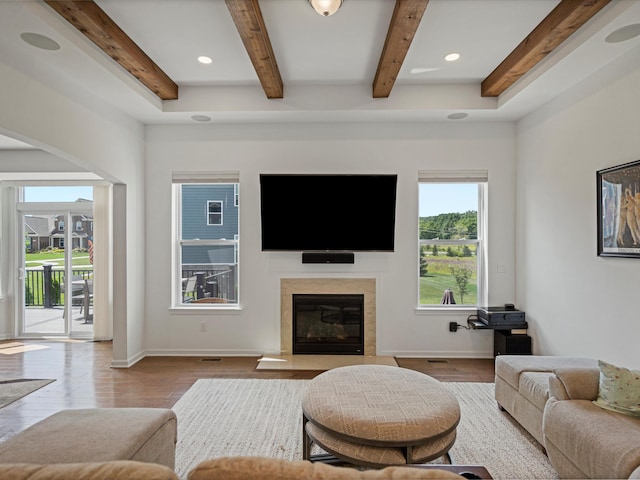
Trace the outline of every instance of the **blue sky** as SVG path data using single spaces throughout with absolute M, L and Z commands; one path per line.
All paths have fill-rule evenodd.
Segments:
M 93 187 L 81 186 L 83 187 L 69 186 L 62 186 L 50 187 L 25 187 L 24 192 L 24 201 L 29 202 L 74 202 L 79 198 L 83 198 L 89 200 L 93 200 Z
M 462 213 L 471 210 L 477 210 L 478 200 L 478 188 L 477 184 L 471 183 L 451 184 L 441 183 L 420 183 L 419 208 L 419 217 L 433 216 L 444 213 Z

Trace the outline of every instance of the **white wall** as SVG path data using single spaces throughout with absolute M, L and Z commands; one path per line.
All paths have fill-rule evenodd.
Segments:
M 114 328 L 114 365 L 125 366 L 139 358 L 144 346 L 144 257 L 139 253 L 144 243 L 144 200 L 143 179 L 144 129 L 142 125 L 83 92 L 76 92 L 83 102 L 74 101 L 73 93 L 59 91 L 0 63 L 0 77 L 2 81 L 0 92 L 0 132 L 21 140 L 100 176 L 122 186 L 117 191 L 127 191 L 126 205 L 114 219 L 116 232 L 127 232 L 124 248 L 114 249 L 113 265 L 116 276 L 127 280 L 114 284 L 114 303 L 124 305 L 123 312 L 117 319 L 118 324 Z M 13 314 L 13 298 L 5 298 L 0 307 L 0 312 L 6 319 Z M 7 325 L 12 322 L 0 322 L 0 328 Z M 0 336 L 7 333 L 0 331 Z
M 480 125 L 450 122 L 446 124 L 371 124 L 261 125 L 147 126 L 146 180 L 147 230 L 146 256 L 147 354 L 274 354 L 280 351 L 280 309 L 279 282 L 282 277 L 364 277 L 377 279 L 377 354 L 382 355 L 474 357 L 492 357 L 493 337 L 490 331 L 447 331 L 450 320 L 465 324 L 468 313 L 417 313 L 417 211 L 418 199 L 417 174 L 418 170 L 487 169 L 489 173 L 490 304 L 515 302 L 515 192 L 515 124 L 492 124 Z M 395 253 L 356 253 L 355 265 L 302 265 L 300 253 L 268 253 L 259 251 L 259 174 L 268 172 L 355 173 L 395 173 L 399 175 Z M 171 171 L 239 171 L 241 188 L 240 266 L 241 312 L 191 314 L 169 310 L 171 298 Z M 506 265 L 506 273 L 496 274 L 496 264 Z M 207 323 L 207 333 L 199 331 L 202 320 Z
M 533 338 L 534 354 L 589 356 L 633 368 L 640 367 L 638 340 L 640 331 L 640 259 L 597 257 L 596 171 L 605 168 L 640 159 L 640 51 L 635 50 L 599 74 L 523 120 L 518 124 L 517 298 L 526 312 Z

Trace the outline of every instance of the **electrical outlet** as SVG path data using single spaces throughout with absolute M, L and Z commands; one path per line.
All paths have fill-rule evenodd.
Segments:
M 457 322 L 449 322 L 449 331 L 452 332 L 457 332 L 458 326 Z
M 204 321 L 201 322 L 201 327 L 200 331 L 202 332 L 206 332 L 207 330 L 206 322 Z

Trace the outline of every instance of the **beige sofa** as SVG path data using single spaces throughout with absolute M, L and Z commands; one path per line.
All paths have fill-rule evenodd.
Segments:
M 640 478 L 640 419 L 609 411 L 592 403 L 598 398 L 600 373 L 596 359 L 576 357 L 501 355 L 495 359 L 495 397 L 499 406 L 505 410 L 520 424 L 546 449 L 550 462 L 561 478 Z
M 173 410 L 156 408 L 100 408 L 96 409 L 75 409 L 61 411 L 37 423 L 0 444 L 0 480 L 179 480 L 174 470 L 177 435 L 177 419 Z M 389 467 L 379 470 L 362 471 L 355 469 L 305 461 L 292 461 L 248 456 L 212 459 L 203 462 L 189 472 L 188 480 L 271 480 L 302 479 L 314 480 L 453 479 L 463 479 L 461 475 L 435 467 Z
M 602 408 L 592 402 L 598 398 L 600 372 L 598 368 L 560 368 L 549 380 L 550 398 L 544 410 L 543 421 L 543 430 L 544 442 L 550 462 L 561 478 L 640 478 L 640 419 Z
M 452 479 L 463 480 L 467 478 L 442 469 L 398 466 L 375 470 L 362 470 L 319 463 L 247 456 L 248 457 L 225 457 L 204 461 L 188 473 L 188 480 L 287 480 L 291 479 L 318 480 L 413 480 Z M 163 465 L 131 461 L 111 461 L 113 462 L 38 465 L 34 464 L 0 464 L 0 478 L 6 480 L 180 480 L 173 470 Z
M 519 355 L 500 355 L 495 358 L 495 397 L 499 406 L 505 410 L 533 436 L 540 444 L 544 445 L 542 430 L 543 411 L 549 396 L 549 379 L 556 368 L 571 367 L 597 367 L 597 360 L 579 357 L 541 356 Z

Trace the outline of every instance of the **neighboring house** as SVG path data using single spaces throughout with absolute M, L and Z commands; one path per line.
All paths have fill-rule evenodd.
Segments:
M 24 224 L 26 240 L 25 241 L 25 245 L 28 251 L 35 252 L 47 248 L 51 245 L 52 219 L 45 217 L 25 216 Z
M 233 240 L 238 234 L 238 199 L 236 187 L 232 184 L 215 184 L 199 185 L 183 185 L 182 190 L 182 239 L 187 240 Z M 212 248 L 208 246 L 185 246 L 182 253 L 182 265 L 234 264 L 236 252 L 231 248 Z
M 25 226 L 26 246 L 29 251 L 34 252 L 51 247 L 64 249 L 65 245 L 66 215 L 55 215 L 46 217 L 32 216 L 25 216 Z M 93 216 L 80 215 L 72 215 L 72 249 L 80 248 L 85 249 L 89 248 L 88 241 L 93 238 Z M 90 200 L 82 199 L 78 199 L 77 202 L 91 202 Z

